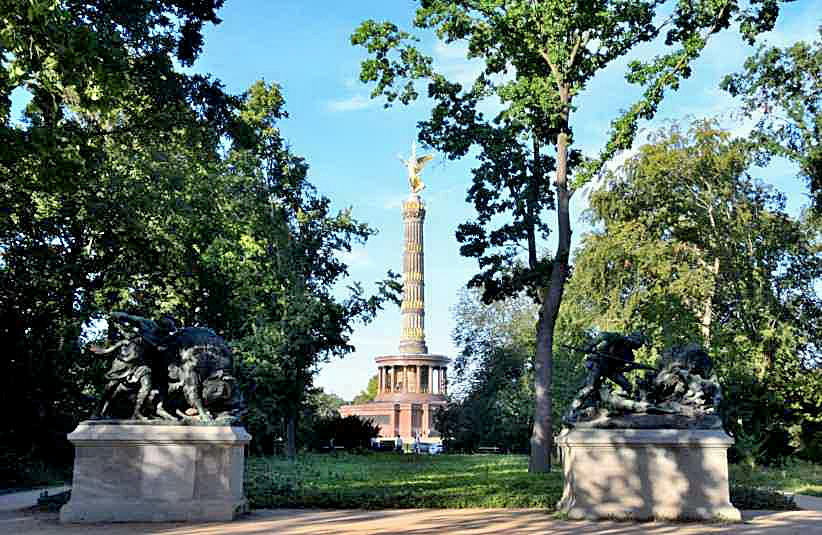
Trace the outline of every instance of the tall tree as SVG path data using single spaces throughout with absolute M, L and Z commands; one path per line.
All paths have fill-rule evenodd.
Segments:
M 369 297 L 359 283 L 350 283 L 348 295 L 340 299 L 337 285 L 348 281 L 348 268 L 338 253 L 350 251 L 353 244 L 364 243 L 376 231 L 354 219 L 349 208 L 333 214 L 330 199 L 319 194 L 307 179 L 308 166 L 302 159 L 292 154 L 279 133 L 278 122 L 284 115 L 283 100 L 278 87 L 260 82 L 252 86 L 241 113 L 241 121 L 257 141 L 248 149 L 239 144 L 228 157 L 234 174 L 252 178 L 253 191 L 260 201 L 253 226 L 257 234 L 245 237 L 249 247 L 262 261 L 251 263 L 244 291 L 246 300 L 255 306 L 248 310 L 250 333 L 238 345 L 250 361 L 273 361 L 281 372 L 279 388 L 287 417 L 287 454 L 293 459 L 296 455 L 296 436 L 299 414 L 312 383 L 317 365 L 332 357 L 345 355 L 354 349 L 350 344 L 350 335 L 357 322 L 369 322 L 387 299 L 397 302 L 399 286 L 393 273 L 378 284 L 376 292 Z
M 467 89 L 434 71 L 432 59 L 419 51 L 412 35 L 389 22 L 366 21 L 353 33 L 352 43 L 364 46 L 372 56 L 362 63 L 361 81 L 376 83 L 371 96 L 385 96 L 388 106 L 398 99 L 405 104 L 419 96 L 415 80 L 429 79 L 428 94 L 436 102 L 430 120 L 422 123 L 420 138 L 453 158 L 463 157 L 474 145 L 480 149 L 480 165 L 474 171 L 474 185 L 468 195 L 478 211 L 478 220 L 461 228 L 458 234 L 463 254 L 476 257 L 483 272 L 473 282 L 483 284 L 489 301 L 526 289 L 542 307 L 537 332 L 535 371 L 535 415 L 529 471 L 549 471 L 552 445 L 551 390 L 554 331 L 569 269 L 571 226 L 568 206 L 574 190 L 595 175 L 617 151 L 631 146 L 639 121 L 651 119 L 668 89 L 676 89 L 713 34 L 729 27 L 735 18 L 748 39 L 773 26 L 778 9 L 778 2 L 753 3 L 749 9 L 733 1 L 639 0 L 611 1 L 542 0 L 422 0 L 413 23 L 418 29 L 432 29 L 445 43 L 467 42 L 467 58 L 481 62 L 483 69 Z M 653 40 L 668 50 L 651 60 L 630 62 L 627 81 L 644 86 L 643 96 L 613 123 L 612 134 L 597 157 L 584 160 L 573 147 L 572 114 L 576 97 L 596 74 L 640 44 Z M 541 213 L 553 204 L 557 205 L 557 247 L 555 255 L 539 259 L 537 241 L 549 231 Z M 490 120 L 477 110 L 480 103 L 496 96 L 503 110 Z M 515 260 L 522 248 L 528 257 L 524 266 Z M 499 214 L 505 214 L 503 227 L 493 228 Z
M 749 175 L 758 147 L 743 139 L 734 139 L 710 122 L 696 122 L 687 131 L 676 126 L 659 132 L 617 173 L 613 173 L 591 197 L 590 219 L 597 230 L 586 236 L 575 260 L 576 269 L 568 290 L 579 329 L 595 323 L 600 329 L 641 329 L 651 334 L 656 352 L 672 345 L 698 341 L 708 345 L 727 394 L 734 397 L 725 412 L 726 426 L 741 436 L 754 436 L 764 441 L 787 436 L 791 426 L 818 425 L 822 408 L 820 354 L 816 341 L 822 333 L 822 300 L 816 290 L 822 274 L 822 259 L 818 247 L 819 232 L 805 219 L 792 218 L 785 211 L 785 196 Z M 768 452 L 784 454 L 787 443 Z
M 65 433 L 88 405 L 87 393 L 92 387 L 86 370 L 95 371 L 95 363 L 88 361 L 78 342 L 87 324 L 102 306 L 128 301 L 162 271 L 173 229 L 157 232 L 163 210 L 170 208 L 181 174 L 197 166 L 201 174 L 214 158 L 217 139 L 230 130 L 228 119 L 233 102 L 214 81 L 202 76 L 187 76 L 174 71 L 173 59 L 190 66 L 201 49 L 203 24 L 218 22 L 219 0 L 124 2 L 27 1 L 5 0 L 0 5 L 0 215 L 0 343 L 11 356 L 0 365 L 12 388 L 4 389 L 0 402 L 17 407 L 4 428 L 2 443 L 47 458 L 61 458 L 57 450 L 68 451 Z M 11 117 L 11 96 L 14 91 L 28 101 L 22 117 Z M 175 158 L 167 158 L 172 145 L 179 151 Z
M 804 221 L 792 218 L 784 212 L 785 196 L 748 175 L 757 148 L 745 140 L 735 140 L 709 122 L 695 122 L 687 132 L 676 126 L 659 132 L 626 163 L 621 173 L 611 174 L 602 187 L 591 195 L 590 221 L 604 230 L 586 235 L 577 259 L 573 285 L 575 298 L 589 307 L 591 321 L 597 316 L 605 323 L 618 322 L 620 329 L 658 323 L 658 339 L 668 345 L 698 339 L 709 347 L 726 348 L 739 332 L 760 347 L 756 352 L 766 359 L 755 366 L 767 368 L 778 324 L 794 324 L 801 316 L 811 321 L 801 329 L 810 333 L 817 330 L 814 310 L 819 304 L 814 287 L 822 267 L 815 243 L 816 232 Z
M 84 349 L 83 333 L 108 310 L 123 309 L 148 316 L 170 313 L 187 325 L 209 325 L 237 344 L 255 383 L 255 426 L 274 432 L 267 414 L 274 410 L 288 413 L 292 431 L 316 364 L 324 358 L 349 351 L 350 322 L 369 319 L 381 302 L 381 296 L 369 297 L 355 284 L 348 298 L 336 299 L 331 286 L 345 280 L 347 267 L 335 255 L 373 233 L 346 211 L 332 215 L 328 199 L 318 194 L 306 179 L 306 162 L 292 154 L 276 130 L 276 122 L 286 115 L 278 89 L 255 83 L 244 97 L 227 95 L 218 81 L 175 71 L 174 60 L 188 67 L 202 48 L 202 24 L 217 21 L 218 0 L 156 2 L 3 2 L 0 32 L 0 139 L 0 175 L 0 342 L 14 356 L 0 363 L 13 388 L 4 390 L 0 401 L 20 407 L 3 433 L 3 444 L 28 451 L 35 442 L 38 456 L 50 458 L 49 448 L 68 445 L 64 437 L 85 410 L 106 363 L 94 361 Z M 10 117 L 10 94 L 17 88 L 31 96 L 21 120 Z
M 758 148 L 759 163 L 764 163 L 773 155 L 785 157 L 799 165 L 800 174 L 806 181 L 812 194 L 816 212 L 822 211 L 822 39 L 813 43 L 799 42 L 784 49 L 763 46 L 752 56 L 746 60 L 743 72 L 727 76 L 721 86 L 733 95 L 742 97 L 745 112 L 751 117 L 761 115 L 753 132 Z

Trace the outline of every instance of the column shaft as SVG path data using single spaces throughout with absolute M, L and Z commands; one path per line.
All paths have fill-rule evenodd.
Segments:
M 404 240 L 403 266 L 404 272 L 403 277 L 404 287 L 402 307 L 403 323 L 403 329 L 399 349 L 401 354 L 423 354 L 427 353 L 424 330 L 424 268 L 423 227 L 425 215 L 425 208 L 423 202 L 416 194 L 412 194 L 403 204 Z

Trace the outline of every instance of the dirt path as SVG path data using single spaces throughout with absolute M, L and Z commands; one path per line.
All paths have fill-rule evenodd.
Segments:
M 282 510 L 259 510 L 230 523 L 190 524 L 116 524 L 60 525 L 56 513 L 0 512 L 0 533 L 18 535 L 58 534 L 63 535 L 95 534 L 126 535 L 140 534 L 173 535 L 273 534 L 282 535 L 317 535 L 392 534 L 415 535 L 429 534 L 446 535 L 476 535 L 497 533 L 538 535 L 578 535 L 597 534 L 620 535 L 693 535 L 711 534 L 762 535 L 803 535 L 822 534 L 822 511 L 772 512 L 744 512 L 745 522 L 739 524 L 594 522 L 558 521 L 537 510 L 496 509 L 404 510 L 363 511 L 359 510 Z

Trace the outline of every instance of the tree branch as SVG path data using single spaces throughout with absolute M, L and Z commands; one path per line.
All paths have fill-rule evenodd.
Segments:
M 587 30 L 581 34 L 583 35 L 577 37 L 576 42 L 569 57 L 569 59 L 566 67 L 568 71 L 573 67 L 577 54 L 580 48 L 586 46 L 590 39 L 590 35 Z
M 555 63 L 551 61 L 549 56 L 546 50 L 540 50 L 538 51 L 549 66 L 554 77 L 558 92 L 561 91 L 564 79 L 558 68 L 558 67 Z

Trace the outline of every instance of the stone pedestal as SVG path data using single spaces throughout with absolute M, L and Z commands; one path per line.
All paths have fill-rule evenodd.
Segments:
M 740 511 L 731 505 L 729 498 L 728 469 L 726 452 L 734 440 L 721 430 L 659 429 L 600 429 L 578 428 L 564 431 L 556 440 L 562 452 L 565 480 L 564 495 L 556 507 L 573 519 L 647 519 L 654 518 L 677 519 L 720 519 L 740 521 Z
M 89 422 L 83 422 L 67 437 L 75 446 L 75 459 L 71 499 L 60 511 L 60 522 L 155 522 L 178 521 L 229 521 L 247 509 L 247 502 L 243 494 L 244 450 L 251 438 L 243 427 L 159 425 L 134 422 Z

